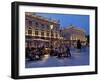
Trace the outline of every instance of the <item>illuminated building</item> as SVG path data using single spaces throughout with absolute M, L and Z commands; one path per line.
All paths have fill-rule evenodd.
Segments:
M 57 41 L 61 38 L 60 35 L 60 30 L 59 32 L 60 25 L 58 21 L 56 20 L 50 19 L 40 16 L 37 15 L 30 12 L 25 12 L 25 33 L 26 41 L 25 39 L 26 46 L 30 45 L 34 47 L 38 47 L 39 46 L 44 45 L 48 47 L 52 44 L 52 45 L 56 45 Z
M 80 40 L 83 45 L 85 45 L 87 40 L 85 35 L 85 31 L 83 29 L 75 27 L 76 26 L 70 25 L 72 26 L 66 27 L 66 28 L 62 30 L 62 36 L 64 37 L 64 41 L 68 43 L 71 43 L 72 45 L 76 45 L 78 39 L 79 40 Z
M 60 44 L 67 43 L 69 43 L 74 46 L 75 45 L 76 45 L 77 40 L 80 40 L 83 45 L 87 44 L 86 43 L 86 39 L 87 40 L 85 36 L 85 32 L 84 30 L 79 28 L 72 25 L 61 30 L 60 27 L 60 23 L 56 20 L 43 17 L 38 15 L 34 13 L 29 12 L 25 12 L 25 41 L 26 47 L 29 46 L 36 47 L 41 46 L 50 47 L 52 44 L 52 46 L 56 46 Z

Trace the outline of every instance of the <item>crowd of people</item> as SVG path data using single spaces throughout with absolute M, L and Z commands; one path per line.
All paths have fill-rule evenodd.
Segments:
M 52 45 L 49 47 L 42 46 L 32 47 L 30 46 L 26 47 L 26 58 L 30 59 L 31 60 L 39 60 L 43 59 L 43 58 L 45 54 L 49 54 L 51 56 L 56 56 L 58 58 L 67 57 L 71 57 L 72 55 L 71 56 L 70 46 L 69 46 L 65 44 L 62 44 L 57 47 L 55 47 Z M 82 46 L 80 40 L 78 40 L 77 43 L 77 49 L 79 49 L 80 50 Z

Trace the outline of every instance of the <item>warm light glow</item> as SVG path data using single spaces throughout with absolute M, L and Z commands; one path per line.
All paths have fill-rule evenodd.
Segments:
M 49 55 L 47 54 L 45 55 L 44 56 L 44 60 L 47 60 L 49 57 Z

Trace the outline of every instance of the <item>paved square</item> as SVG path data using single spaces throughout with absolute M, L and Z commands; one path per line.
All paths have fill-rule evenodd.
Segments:
M 82 65 L 80 66 L 85 65 L 89 65 L 89 48 L 87 47 L 85 48 L 81 48 L 83 49 L 79 52 L 77 49 L 73 48 L 75 49 L 71 49 L 71 52 L 72 56 L 70 57 L 65 58 L 61 57 L 63 58 L 58 58 L 55 56 L 53 56 L 45 55 L 43 59 L 42 60 L 34 61 L 30 61 L 26 60 L 25 64 L 26 62 L 25 66 L 26 68 L 30 68 L 45 67 L 52 67 L 67 66 L 78 66 Z

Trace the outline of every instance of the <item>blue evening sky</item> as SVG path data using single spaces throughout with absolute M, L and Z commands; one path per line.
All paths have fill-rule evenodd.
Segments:
M 69 25 L 74 25 L 74 26 L 85 30 L 86 34 L 89 34 L 89 15 L 80 15 L 76 14 L 78 15 L 70 14 L 59 14 L 45 13 L 36 13 L 37 15 L 42 16 L 48 18 L 54 19 L 55 20 L 59 20 L 60 22 L 60 27 L 65 28 L 71 26 Z

